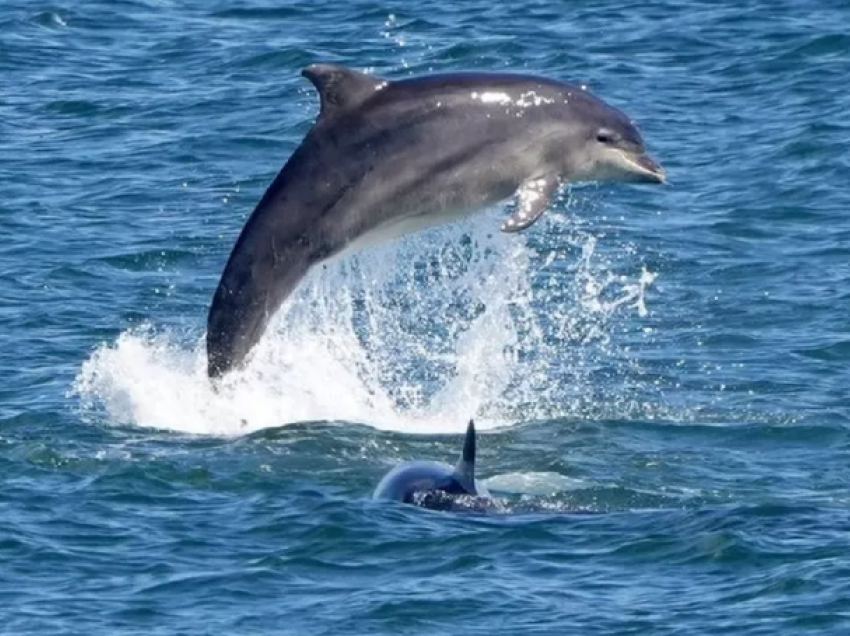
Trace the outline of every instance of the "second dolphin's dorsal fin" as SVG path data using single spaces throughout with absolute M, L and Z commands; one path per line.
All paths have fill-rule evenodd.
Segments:
M 455 468 L 455 475 L 462 487 L 471 494 L 476 494 L 475 479 L 476 432 L 473 420 L 470 420 L 467 428 L 461 455 Z
M 341 65 L 328 63 L 317 63 L 309 66 L 302 70 L 302 75 L 311 81 L 319 94 L 321 102 L 320 117 L 325 118 L 331 117 L 340 112 L 356 107 L 387 85 L 387 80 L 359 72 Z

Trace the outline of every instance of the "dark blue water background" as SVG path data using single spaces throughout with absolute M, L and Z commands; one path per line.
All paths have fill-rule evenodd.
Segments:
M 850 437 L 850 193 L 850 6 L 837 0 L 482 2 L 401 3 L 142 0 L 44 3 L 8 0 L 0 9 L 0 632 L 11 634 L 846 634 L 850 628 Z M 504 206 L 316 270 L 276 320 L 250 369 L 218 395 L 205 383 L 203 341 L 206 311 L 226 258 L 250 210 L 316 116 L 317 96 L 298 72 L 321 59 L 396 78 L 441 70 L 503 69 L 540 73 L 582 83 L 635 118 L 672 185 L 573 187 L 527 234 L 508 236 L 497 231 Z M 455 459 L 466 420 L 474 416 L 479 424 L 479 476 L 507 502 L 505 514 L 437 512 L 369 501 L 379 477 L 401 459 Z

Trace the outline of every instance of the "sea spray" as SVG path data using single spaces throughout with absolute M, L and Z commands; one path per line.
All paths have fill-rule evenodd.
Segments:
M 83 365 L 73 386 L 88 417 L 101 417 L 110 422 L 204 434 L 234 435 L 303 421 L 339 421 L 363 423 L 377 428 L 422 433 L 459 432 L 471 416 L 482 429 L 573 413 L 588 403 L 582 396 L 593 395 L 593 375 L 621 354 L 611 336 L 617 314 L 645 312 L 644 290 L 653 278 L 647 271 L 615 276 L 607 259 L 597 254 L 597 236 L 580 230 L 564 234 L 565 240 L 553 249 L 539 251 L 527 243 L 528 233 L 518 236 L 499 233 L 495 210 L 452 225 L 440 227 L 316 267 L 280 311 L 244 369 L 230 374 L 214 392 L 207 377 L 203 337 L 195 337 L 188 347 L 182 334 L 148 325 L 122 333 L 115 342 L 102 344 Z M 547 231 L 542 223 L 534 231 Z

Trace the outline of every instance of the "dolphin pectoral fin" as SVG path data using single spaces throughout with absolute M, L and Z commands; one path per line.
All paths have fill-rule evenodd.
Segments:
M 502 223 L 501 230 L 508 233 L 519 232 L 529 227 L 540 218 L 549 205 L 560 184 L 559 180 L 556 175 L 546 175 L 546 176 L 525 180 L 517 191 L 517 202 L 515 211 Z

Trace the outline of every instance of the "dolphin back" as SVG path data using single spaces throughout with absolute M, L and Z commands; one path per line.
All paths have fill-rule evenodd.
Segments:
M 454 481 L 454 471 L 450 465 L 437 462 L 414 461 L 401 464 L 385 475 L 373 493 L 373 499 L 393 500 L 412 504 L 414 495 L 419 492 L 443 491 L 450 492 Z

